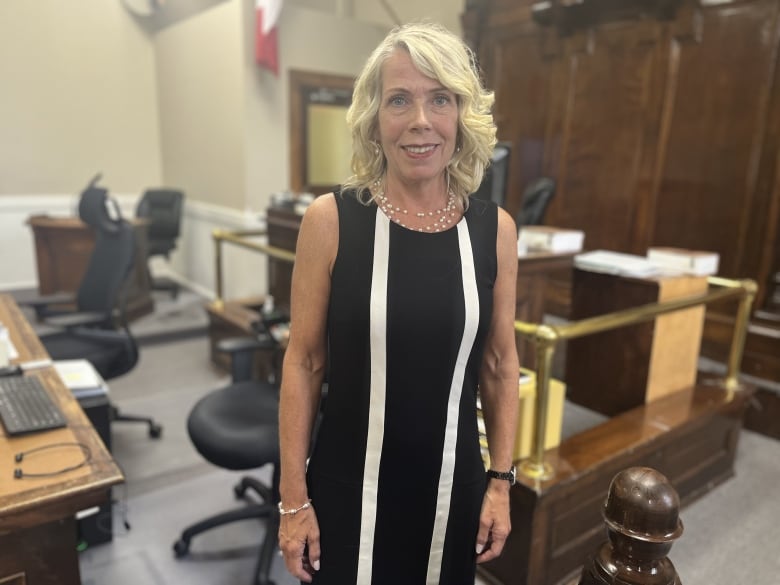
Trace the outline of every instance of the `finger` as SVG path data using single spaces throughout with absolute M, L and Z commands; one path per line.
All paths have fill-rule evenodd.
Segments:
M 308 536 L 307 544 L 308 548 L 308 559 L 312 568 L 316 571 L 319 571 L 320 567 L 321 550 L 320 545 L 320 536 L 318 530 L 312 530 Z
M 308 583 L 312 581 L 312 576 L 304 567 L 303 556 L 298 556 L 294 557 L 285 555 L 285 562 L 288 572 L 296 578 L 304 582 Z
M 490 524 L 485 523 L 484 521 L 480 521 L 477 535 L 476 544 L 476 551 L 477 555 L 482 554 L 487 547 L 489 537 L 490 533 Z

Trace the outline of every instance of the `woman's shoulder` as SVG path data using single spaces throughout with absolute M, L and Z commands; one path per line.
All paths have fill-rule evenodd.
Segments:
M 326 230 L 331 228 L 338 223 L 338 215 L 336 203 L 335 194 L 332 192 L 315 197 L 314 201 L 307 207 L 302 220 L 302 229 L 307 228 L 321 230 Z

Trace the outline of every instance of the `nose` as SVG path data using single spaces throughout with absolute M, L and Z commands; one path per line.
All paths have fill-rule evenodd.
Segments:
M 429 114 L 427 110 L 425 102 L 416 102 L 413 111 L 412 124 L 413 128 L 427 128 L 430 126 L 429 119 Z

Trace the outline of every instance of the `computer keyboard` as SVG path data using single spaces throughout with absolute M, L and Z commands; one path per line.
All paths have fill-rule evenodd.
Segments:
M 0 378 L 0 417 L 9 436 L 61 427 L 66 426 L 65 418 L 59 407 L 51 398 L 38 377 L 29 375 Z

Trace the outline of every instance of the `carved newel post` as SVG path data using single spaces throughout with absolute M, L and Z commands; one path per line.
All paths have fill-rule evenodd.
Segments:
M 602 545 L 595 555 L 590 556 L 584 566 L 579 585 L 682 585 L 672 562 L 667 557 L 673 542 L 683 533 L 683 526 L 679 516 L 679 497 L 665 476 L 650 467 L 632 467 L 618 473 L 612 480 L 603 510 L 609 540 Z

